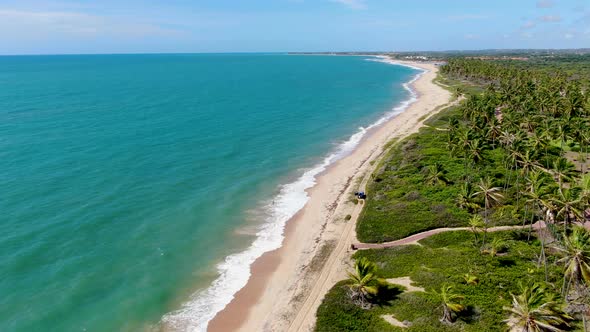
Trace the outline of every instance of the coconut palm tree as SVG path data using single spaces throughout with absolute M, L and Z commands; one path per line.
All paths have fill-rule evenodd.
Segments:
M 486 225 L 483 219 L 480 215 L 476 214 L 471 217 L 469 221 L 469 225 L 470 229 L 474 235 L 474 244 L 477 245 L 479 232 L 484 231 L 484 243 L 481 245 L 485 245 L 485 234 L 487 230 Z
M 495 117 L 490 124 L 488 126 L 488 130 L 486 135 L 488 138 L 488 140 L 491 140 L 491 147 L 492 149 L 496 148 L 496 143 L 501 134 L 501 127 L 498 120 Z
M 509 331 L 514 332 L 555 332 L 564 331 L 561 327 L 568 327 L 567 321 L 572 318 L 563 312 L 562 305 L 556 301 L 555 297 L 548 294 L 539 284 L 535 284 L 530 287 L 525 287 L 520 295 L 512 295 L 512 306 L 503 308 L 509 313 L 509 318 L 503 321 L 508 325 Z
M 526 179 L 526 184 L 524 196 L 526 197 L 526 202 L 532 207 L 534 211 L 539 212 L 542 210 L 548 197 L 552 190 L 551 184 L 552 180 L 548 178 L 545 174 L 539 171 L 533 171 L 529 173 Z
M 425 180 L 426 183 L 430 185 L 445 185 L 448 183 L 448 179 L 446 178 L 445 173 L 446 173 L 440 163 L 435 163 L 435 164 L 427 166 L 426 169 L 427 174 Z
M 515 142 L 516 138 L 514 134 L 508 131 L 505 130 L 501 132 L 499 138 L 501 144 L 505 147 L 512 145 Z
M 531 150 L 526 150 L 524 153 L 520 153 L 517 162 L 519 164 L 521 171 L 525 177 L 529 172 L 540 168 L 540 164 L 537 162 L 536 158 L 535 153 L 531 152 Z
M 496 204 L 498 204 L 503 197 L 501 192 L 501 188 L 493 186 L 492 180 L 488 177 L 480 179 L 478 186 L 479 191 L 473 193 L 474 197 L 482 197 L 484 202 L 484 215 L 485 223 L 488 224 L 488 209 L 489 209 Z
M 464 170 L 467 170 L 468 151 L 469 151 L 471 141 L 473 137 L 473 131 L 463 126 L 456 131 L 455 137 L 457 141 L 456 147 L 457 146 L 456 150 L 462 154 L 464 159 Z
M 564 225 L 564 233 L 572 218 L 574 221 L 583 217 L 582 197 L 580 196 L 580 192 L 579 188 L 575 187 L 573 188 L 564 188 L 557 190 L 557 193 L 550 198 L 551 203 L 555 210 L 558 217 L 563 217 Z
M 465 306 L 459 302 L 465 298 L 461 295 L 457 294 L 453 292 L 453 287 L 447 284 L 443 284 L 439 292 L 436 291 L 432 293 L 437 299 L 441 304 L 443 311 L 443 315 L 440 320 L 441 322 L 446 323 L 453 323 L 457 314 L 465 309 Z
M 377 268 L 375 264 L 364 257 L 355 262 L 355 272 L 348 272 L 348 279 L 349 283 L 348 285 L 353 302 L 364 308 L 370 308 L 369 297 L 377 294 L 378 290 L 378 284 L 380 280 L 375 274 L 376 268 Z
M 532 212 L 530 221 L 529 236 L 532 231 L 532 226 L 535 220 L 535 217 L 541 217 L 542 220 L 544 215 L 544 209 L 549 206 L 548 200 L 552 189 L 550 180 L 552 181 L 545 173 L 537 170 L 533 170 L 527 175 L 525 191 L 524 195 L 526 200 L 527 207 L 531 207 Z M 523 223 L 523 227 L 526 223 L 526 219 Z
M 484 159 L 483 152 L 484 147 L 480 139 L 478 138 L 474 138 L 476 139 L 471 140 L 469 144 L 467 152 L 466 152 L 468 157 L 472 162 L 476 164 L 480 162 Z
M 465 92 L 463 88 L 461 87 L 456 87 L 454 93 L 453 92 L 453 97 L 457 99 L 461 98 L 464 94 Z
M 543 172 L 535 170 L 529 173 L 526 179 L 527 183 L 525 195 L 527 204 L 531 206 L 532 209 L 529 232 L 529 239 L 532 232 L 533 224 L 535 220 L 535 215 L 547 223 L 545 211 L 553 207 L 549 200 L 549 195 L 551 192 L 551 188 L 550 181 L 553 181 Z M 540 256 L 543 261 L 545 273 L 545 280 L 548 281 L 548 270 L 545 249 L 545 238 L 542 236 L 538 236 L 541 244 L 541 251 Z
M 570 283 L 574 283 L 576 285 L 583 282 L 590 284 L 590 232 L 581 226 L 575 226 L 570 234 L 563 237 L 562 243 L 553 247 L 559 251 L 564 256 L 558 262 L 564 264 L 564 280 L 562 290 L 563 295 L 567 294 L 567 290 Z
M 490 243 L 488 247 L 490 247 L 485 251 L 488 253 L 493 257 L 494 257 L 502 250 L 506 247 L 506 243 L 503 239 L 495 237 Z
M 547 146 L 548 142 L 538 134 L 541 130 L 544 130 L 541 128 L 537 128 L 535 132 L 536 133 L 531 136 L 530 135 L 528 142 L 531 150 L 535 151 L 538 153 L 542 151 L 546 151 Z
M 465 182 L 461 187 L 461 189 L 455 201 L 458 207 L 465 209 L 466 209 L 470 212 L 478 208 L 477 204 L 473 202 L 472 198 L 473 198 L 472 186 L 469 182 Z
M 554 161 L 553 166 L 551 172 L 557 180 L 561 189 L 563 181 L 571 181 L 575 177 L 576 171 L 575 166 L 569 162 L 566 158 L 560 157 Z
M 563 152 L 564 149 L 564 145 L 568 140 L 570 137 L 569 133 L 570 131 L 569 118 L 563 117 L 559 117 L 560 121 L 557 121 L 555 128 L 555 135 L 560 141 L 560 147 Z

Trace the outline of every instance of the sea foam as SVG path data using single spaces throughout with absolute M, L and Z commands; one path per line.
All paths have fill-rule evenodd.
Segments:
M 393 62 L 384 57 L 377 57 L 369 60 L 410 67 L 422 71 L 402 86 L 411 94 L 409 98 L 402 102 L 375 122 L 366 127 L 361 127 L 347 140 L 338 145 L 334 151 L 324 158 L 322 162 L 307 170 L 295 181 L 281 186 L 278 195 L 269 203 L 264 206 L 267 216 L 257 232 L 255 241 L 244 251 L 227 256 L 224 261 L 216 266 L 219 275 L 208 288 L 197 292 L 177 310 L 166 314 L 160 322 L 167 327 L 177 330 L 198 332 L 206 331 L 208 323 L 212 319 L 231 302 L 237 292 L 246 285 L 250 275 L 250 265 L 265 253 L 281 247 L 284 237 L 284 229 L 288 220 L 301 210 L 309 199 L 306 190 L 313 187 L 316 183 L 316 177 L 331 165 L 349 154 L 356 148 L 368 131 L 381 125 L 402 112 L 418 99 L 418 94 L 411 88 L 411 84 L 427 71 L 410 65 Z

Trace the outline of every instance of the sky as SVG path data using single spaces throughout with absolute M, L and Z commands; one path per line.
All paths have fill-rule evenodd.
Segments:
M 75 54 L 100 53 L 265 52 L 310 51 L 423 51 L 525 48 L 577 48 L 590 47 L 590 0 L 158 0 L 0 0 L 0 54 Z

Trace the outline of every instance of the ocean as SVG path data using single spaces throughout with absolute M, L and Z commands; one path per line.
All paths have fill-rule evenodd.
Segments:
M 281 245 L 284 223 L 306 203 L 305 189 L 314 185 L 315 176 L 354 148 L 369 128 L 402 111 L 414 96 L 405 84 L 420 72 L 411 68 L 387 64 L 357 56 L 297 56 L 278 54 L 157 54 L 132 55 L 0 56 L 0 301 L 0 331 L 136 331 L 156 329 L 162 324 L 199 332 L 248 280 L 250 264 L 260 255 Z

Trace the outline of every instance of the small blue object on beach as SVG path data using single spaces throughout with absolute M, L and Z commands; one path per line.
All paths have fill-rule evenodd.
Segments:
M 366 199 L 367 196 L 366 195 L 364 192 L 355 192 L 355 196 L 356 196 L 360 199 Z

